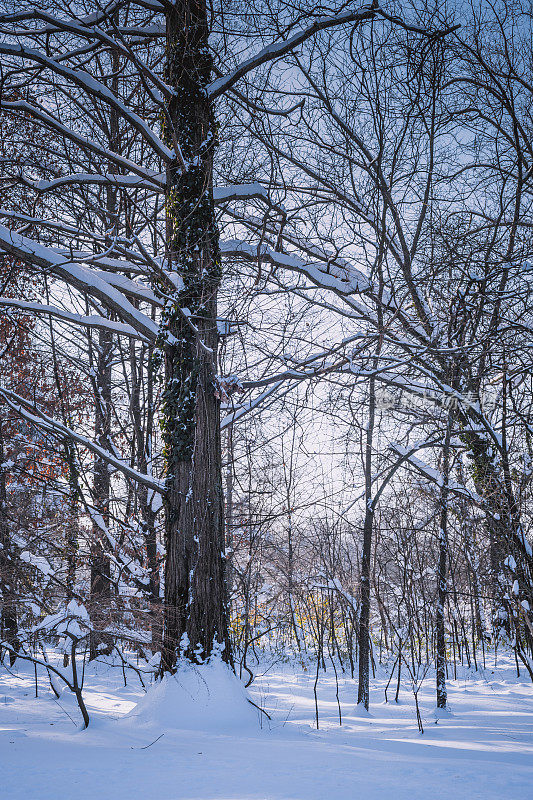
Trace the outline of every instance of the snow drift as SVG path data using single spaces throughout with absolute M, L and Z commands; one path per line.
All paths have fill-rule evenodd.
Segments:
M 217 659 L 200 666 L 183 663 L 174 675 L 168 675 L 148 689 L 147 693 L 123 720 L 122 724 L 169 730 L 187 730 L 223 733 L 241 730 L 259 730 L 258 712 L 248 700 L 244 686 L 240 680 L 225 663 Z

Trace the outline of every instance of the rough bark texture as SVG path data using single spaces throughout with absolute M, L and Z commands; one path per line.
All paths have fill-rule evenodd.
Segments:
M 166 307 L 162 328 L 165 363 L 165 388 L 163 398 L 163 433 L 167 474 L 166 510 L 165 619 L 162 670 L 173 671 L 180 656 L 196 661 L 204 660 L 219 645 L 224 660 L 232 662 L 227 627 L 227 603 L 225 583 L 224 531 L 220 431 L 220 414 L 216 373 L 217 331 L 217 294 L 221 273 L 220 257 L 212 194 L 212 169 L 216 135 L 213 110 L 205 90 L 211 78 L 212 64 L 207 44 L 208 32 L 206 8 L 203 0 L 179 0 L 167 10 L 167 81 L 175 90 L 164 121 L 164 132 L 167 142 L 177 150 L 176 159 L 167 169 L 167 237 L 169 266 L 183 279 L 183 287 Z
M 471 464 L 471 471 L 476 490 L 485 502 L 485 522 L 491 545 L 491 564 L 494 598 L 494 613 L 493 626 L 496 638 L 503 636 L 510 640 L 518 656 L 533 679 L 533 557 L 521 525 L 518 505 L 511 485 L 509 465 L 496 453 L 494 445 L 480 434 L 469 432 L 462 435 L 462 439 L 468 445 Z

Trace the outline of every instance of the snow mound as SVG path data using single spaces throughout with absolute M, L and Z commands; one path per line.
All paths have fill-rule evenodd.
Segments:
M 124 723 L 128 723 L 137 728 L 141 726 L 169 730 L 205 731 L 222 733 L 259 728 L 258 711 L 249 703 L 243 684 L 227 665 L 218 659 L 200 666 L 183 663 L 174 675 L 167 675 L 161 681 L 150 687 L 146 694 L 124 719 Z

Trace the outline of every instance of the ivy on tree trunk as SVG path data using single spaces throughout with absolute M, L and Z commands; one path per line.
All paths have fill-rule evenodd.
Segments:
M 207 13 L 204 0 L 179 0 L 166 8 L 166 81 L 175 91 L 166 108 L 162 127 L 167 144 L 175 149 L 176 159 L 167 167 L 167 265 L 182 282 L 164 310 L 160 336 L 165 370 L 162 412 L 162 430 L 166 468 L 166 544 L 164 630 L 162 671 L 174 671 L 180 656 L 200 663 L 218 647 L 225 661 L 232 663 L 228 637 L 220 431 L 220 403 L 217 390 L 216 357 L 218 342 L 217 319 L 217 294 L 221 277 L 221 262 L 212 191 L 213 156 L 216 144 L 216 127 L 212 104 L 205 92 L 212 74 L 212 60 L 208 45 Z

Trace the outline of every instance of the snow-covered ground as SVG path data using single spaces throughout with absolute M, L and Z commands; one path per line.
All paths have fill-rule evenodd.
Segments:
M 80 717 L 72 698 L 65 692 L 56 702 L 43 675 L 39 681 L 39 698 L 35 700 L 33 667 L 16 677 L 0 669 L 0 797 L 12 800 L 157 800 L 358 800 L 468 800 L 531 800 L 533 796 L 533 688 L 525 676 L 517 679 L 511 663 L 467 675 L 449 683 L 450 711 L 436 721 L 432 682 L 428 676 L 419 696 L 425 731 L 419 734 L 412 696 L 404 686 L 399 704 L 383 702 L 385 680 L 374 680 L 370 717 L 355 709 L 356 684 L 346 677 L 338 679 L 343 726 L 339 725 L 334 673 L 321 674 L 318 686 L 320 730 L 316 730 L 312 674 L 276 664 L 254 682 L 249 696 L 272 716 L 271 723 L 245 700 L 243 687 L 219 665 L 196 672 L 185 672 L 144 694 L 134 674 L 128 677 L 128 687 L 123 687 L 122 670 L 91 665 L 86 681 L 86 699 L 92 720 L 88 731 L 78 731 Z

